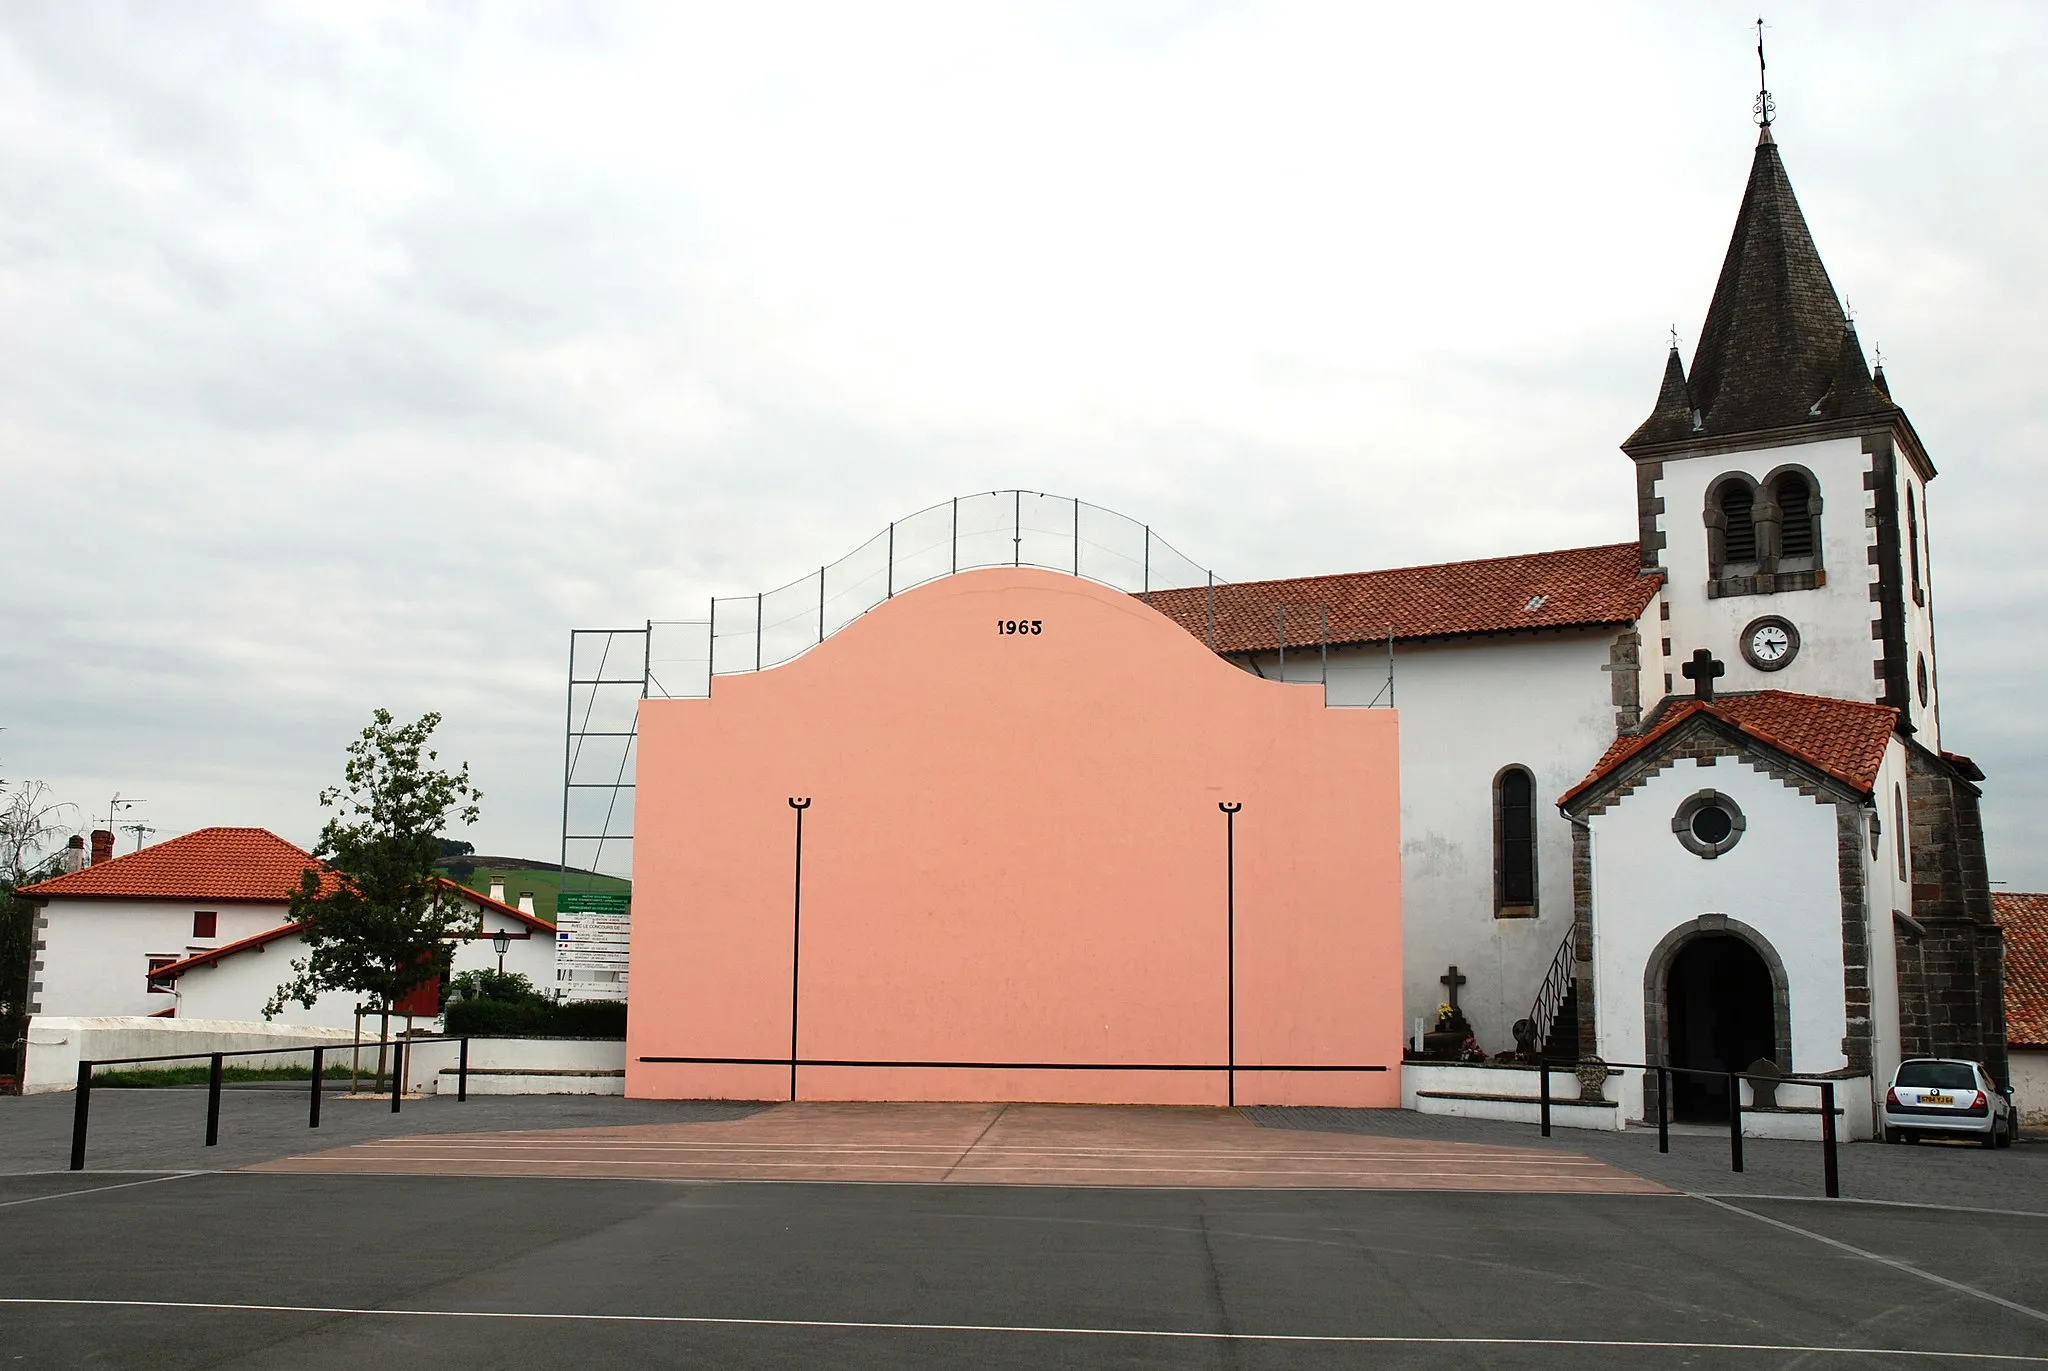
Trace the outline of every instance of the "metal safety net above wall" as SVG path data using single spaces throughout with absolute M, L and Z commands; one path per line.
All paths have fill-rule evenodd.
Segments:
M 704 623 L 659 625 L 663 663 L 670 666 L 661 693 L 676 696 L 705 693 L 710 677 L 764 669 L 788 662 L 898 594 L 956 573 L 1000 567 L 1030 567 L 1085 577 L 1134 594 L 1212 584 L 1216 579 L 1140 522 L 1081 500 L 1011 489 L 959 497 L 895 521 L 848 554 L 778 588 L 749 596 L 714 597 Z M 684 662 L 706 664 L 693 673 L 674 669 Z
M 706 698 L 716 677 L 769 669 L 793 660 L 897 595 L 951 575 L 992 568 L 1027 567 L 1084 577 L 1136 596 L 1171 595 L 1179 623 L 1214 647 L 1214 591 L 1227 583 L 1180 552 L 1142 522 L 1078 499 L 1022 490 L 1003 490 L 957 497 L 894 521 L 846 555 L 769 591 L 712 598 L 702 619 L 646 621 L 642 627 L 572 631 L 565 754 L 563 867 L 622 875 L 630 873 L 634 743 L 641 698 Z M 1320 605 L 1282 606 L 1272 639 L 1284 679 L 1314 680 L 1317 667 L 1327 676 L 1326 614 Z M 1255 653 L 1241 653 L 1247 668 L 1268 675 Z

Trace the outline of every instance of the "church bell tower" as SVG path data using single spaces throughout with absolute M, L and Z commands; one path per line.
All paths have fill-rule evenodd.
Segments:
M 1939 750 L 1939 703 L 1933 634 L 1927 487 L 1936 471 L 1880 368 L 1874 372 L 1812 239 L 1773 134 L 1767 91 L 1756 103 L 1760 132 L 1741 206 L 1689 369 L 1673 341 L 1652 413 L 1621 446 L 1636 464 L 1641 565 L 1666 577 L 1659 636 L 1667 696 L 1677 665 L 1702 648 L 1728 665 L 1724 691 L 1777 689 L 1883 703 L 1899 709 L 1901 729 Z

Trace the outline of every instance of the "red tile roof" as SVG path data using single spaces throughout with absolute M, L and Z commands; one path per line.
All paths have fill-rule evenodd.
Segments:
M 1678 699 L 1644 734 L 1619 736 L 1587 776 L 1559 798 L 1563 806 L 1692 718 L 1704 714 L 1736 728 L 1741 734 L 1806 762 L 1863 793 L 1871 791 L 1887 745 L 1896 727 L 1897 711 L 1889 706 L 1778 691 L 1764 691 L 1717 697 L 1710 702 L 1691 698 Z
M 203 829 L 21 889 L 21 894 L 35 898 L 80 898 L 281 903 L 287 901 L 305 869 L 323 869 L 308 853 L 262 828 L 215 827 Z
M 242 952 L 256 949 L 300 931 L 303 924 L 292 922 L 213 948 L 160 968 L 150 976 L 150 980 L 173 979 L 196 967 L 218 964 L 221 959 Z M 511 936 L 526 938 L 534 937 L 534 930 L 544 931 L 552 940 L 555 928 L 515 908 L 492 899 L 442 877 L 439 883 L 484 910 L 500 914 L 526 925 L 528 931 Z
M 1283 608 L 1287 647 L 1315 647 L 1323 641 L 1322 613 L 1326 612 L 1330 645 L 1384 642 L 1389 634 L 1402 641 L 1526 630 L 1635 623 L 1662 582 L 1659 574 L 1639 572 L 1639 548 L 1634 542 L 1484 560 L 1271 581 L 1219 584 L 1214 587 L 1215 650 L 1228 653 L 1277 650 Z M 1152 592 L 1150 604 L 1207 643 L 1211 592 L 1208 587 Z
M 323 888 L 331 890 L 339 877 L 310 854 L 265 829 L 216 827 L 196 831 L 132 853 L 20 889 L 19 894 L 35 898 L 62 898 L 287 903 L 305 870 L 323 872 Z M 551 924 L 442 877 L 440 883 L 481 908 L 498 912 L 532 928 L 553 931 Z
M 2005 952 L 2004 994 L 2008 1043 L 2015 1047 L 2048 1048 L 2048 893 L 1993 893 L 1994 916 L 2004 932 Z

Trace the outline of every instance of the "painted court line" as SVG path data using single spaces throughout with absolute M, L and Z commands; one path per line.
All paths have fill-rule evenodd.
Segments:
M 2018 1364 L 2048 1365 L 2048 1356 L 1926 1349 L 1786 1344 L 1590 1339 L 1263 1333 L 1193 1330 L 928 1323 L 876 1321 L 581 1313 L 534 1311 L 430 1310 L 185 1301 L 0 1297 L 0 1306 L 145 1309 L 427 1319 L 537 1321 L 775 1329 L 780 1328 L 877 1332 L 954 1333 L 1077 1338 L 1083 1337 L 1282 1344 L 1540 1347 L 1658 1351 L 1699 1351 L 1912 1358 Z
M 1812 1195 L 1768 1194 L 1737 1192 L 1692 1192 L 1694 1198 L 1809 1203 L 1829 1206 L 1846 1205 L 1927 1210 L 1948 1214 L 1962 1213 L 2006 1217 L 2048 1219 L 2048 1212 L 1847 1197 L 1833 1199 Z
M 148 1179 L 56 1192 L 50 1194 L 0 1202 L 0 1208 L 13 1207 L 76 1196 L 117 1190 L 187 1178 L 195 1175 L 210 1174 L 202 1172 L 182 1172 L 168 1175 L 156 1175 Z M 42 1174 L 77 1174 L 67 1172 Z
M 1880 1264 L 1954 1291 L 1991 1303 L 2043 1323 L 2048 1323 L 2048 1314 L 1981 1289 L 1940 1276 L 1913 1265 L 1705 1195 L 1695 1195 L 1701 1201 Z

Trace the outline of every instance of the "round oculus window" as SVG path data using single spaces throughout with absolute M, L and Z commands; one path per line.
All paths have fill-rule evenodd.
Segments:
M 1752 667 L 1760 671 L 1775 671 L 1785 668 L 1796 656 L 1800 647 L 1800 637 L 1796 626 L 1782 616 L 1770 615 L 1754 620 L 1742 630 L 1739 647 L 1744 660 Z
M 1690 825 L 1693 836 L 1703 844 L 1718 845 L 1727 839 L 1733 831 L 1733 821 L 1727 810 L 1716 804 L 1708 804 L 1700 807 L 1693 812 Z
M 1929 703 L 1929 674 L 1924 653 L 1916 655 L 1916 683 L 1919 703 L 1924 709 Z
M 1687 798 L 1674 814 L 1671 825 L 1675 836 L 1686 849 L 1703 858 L 1712 859 L 1726 852 L 1739 842 L 1746 827 L 1746 820 L 1739 806 L 1730 798 L 1716 791 L 1703 790 Z

